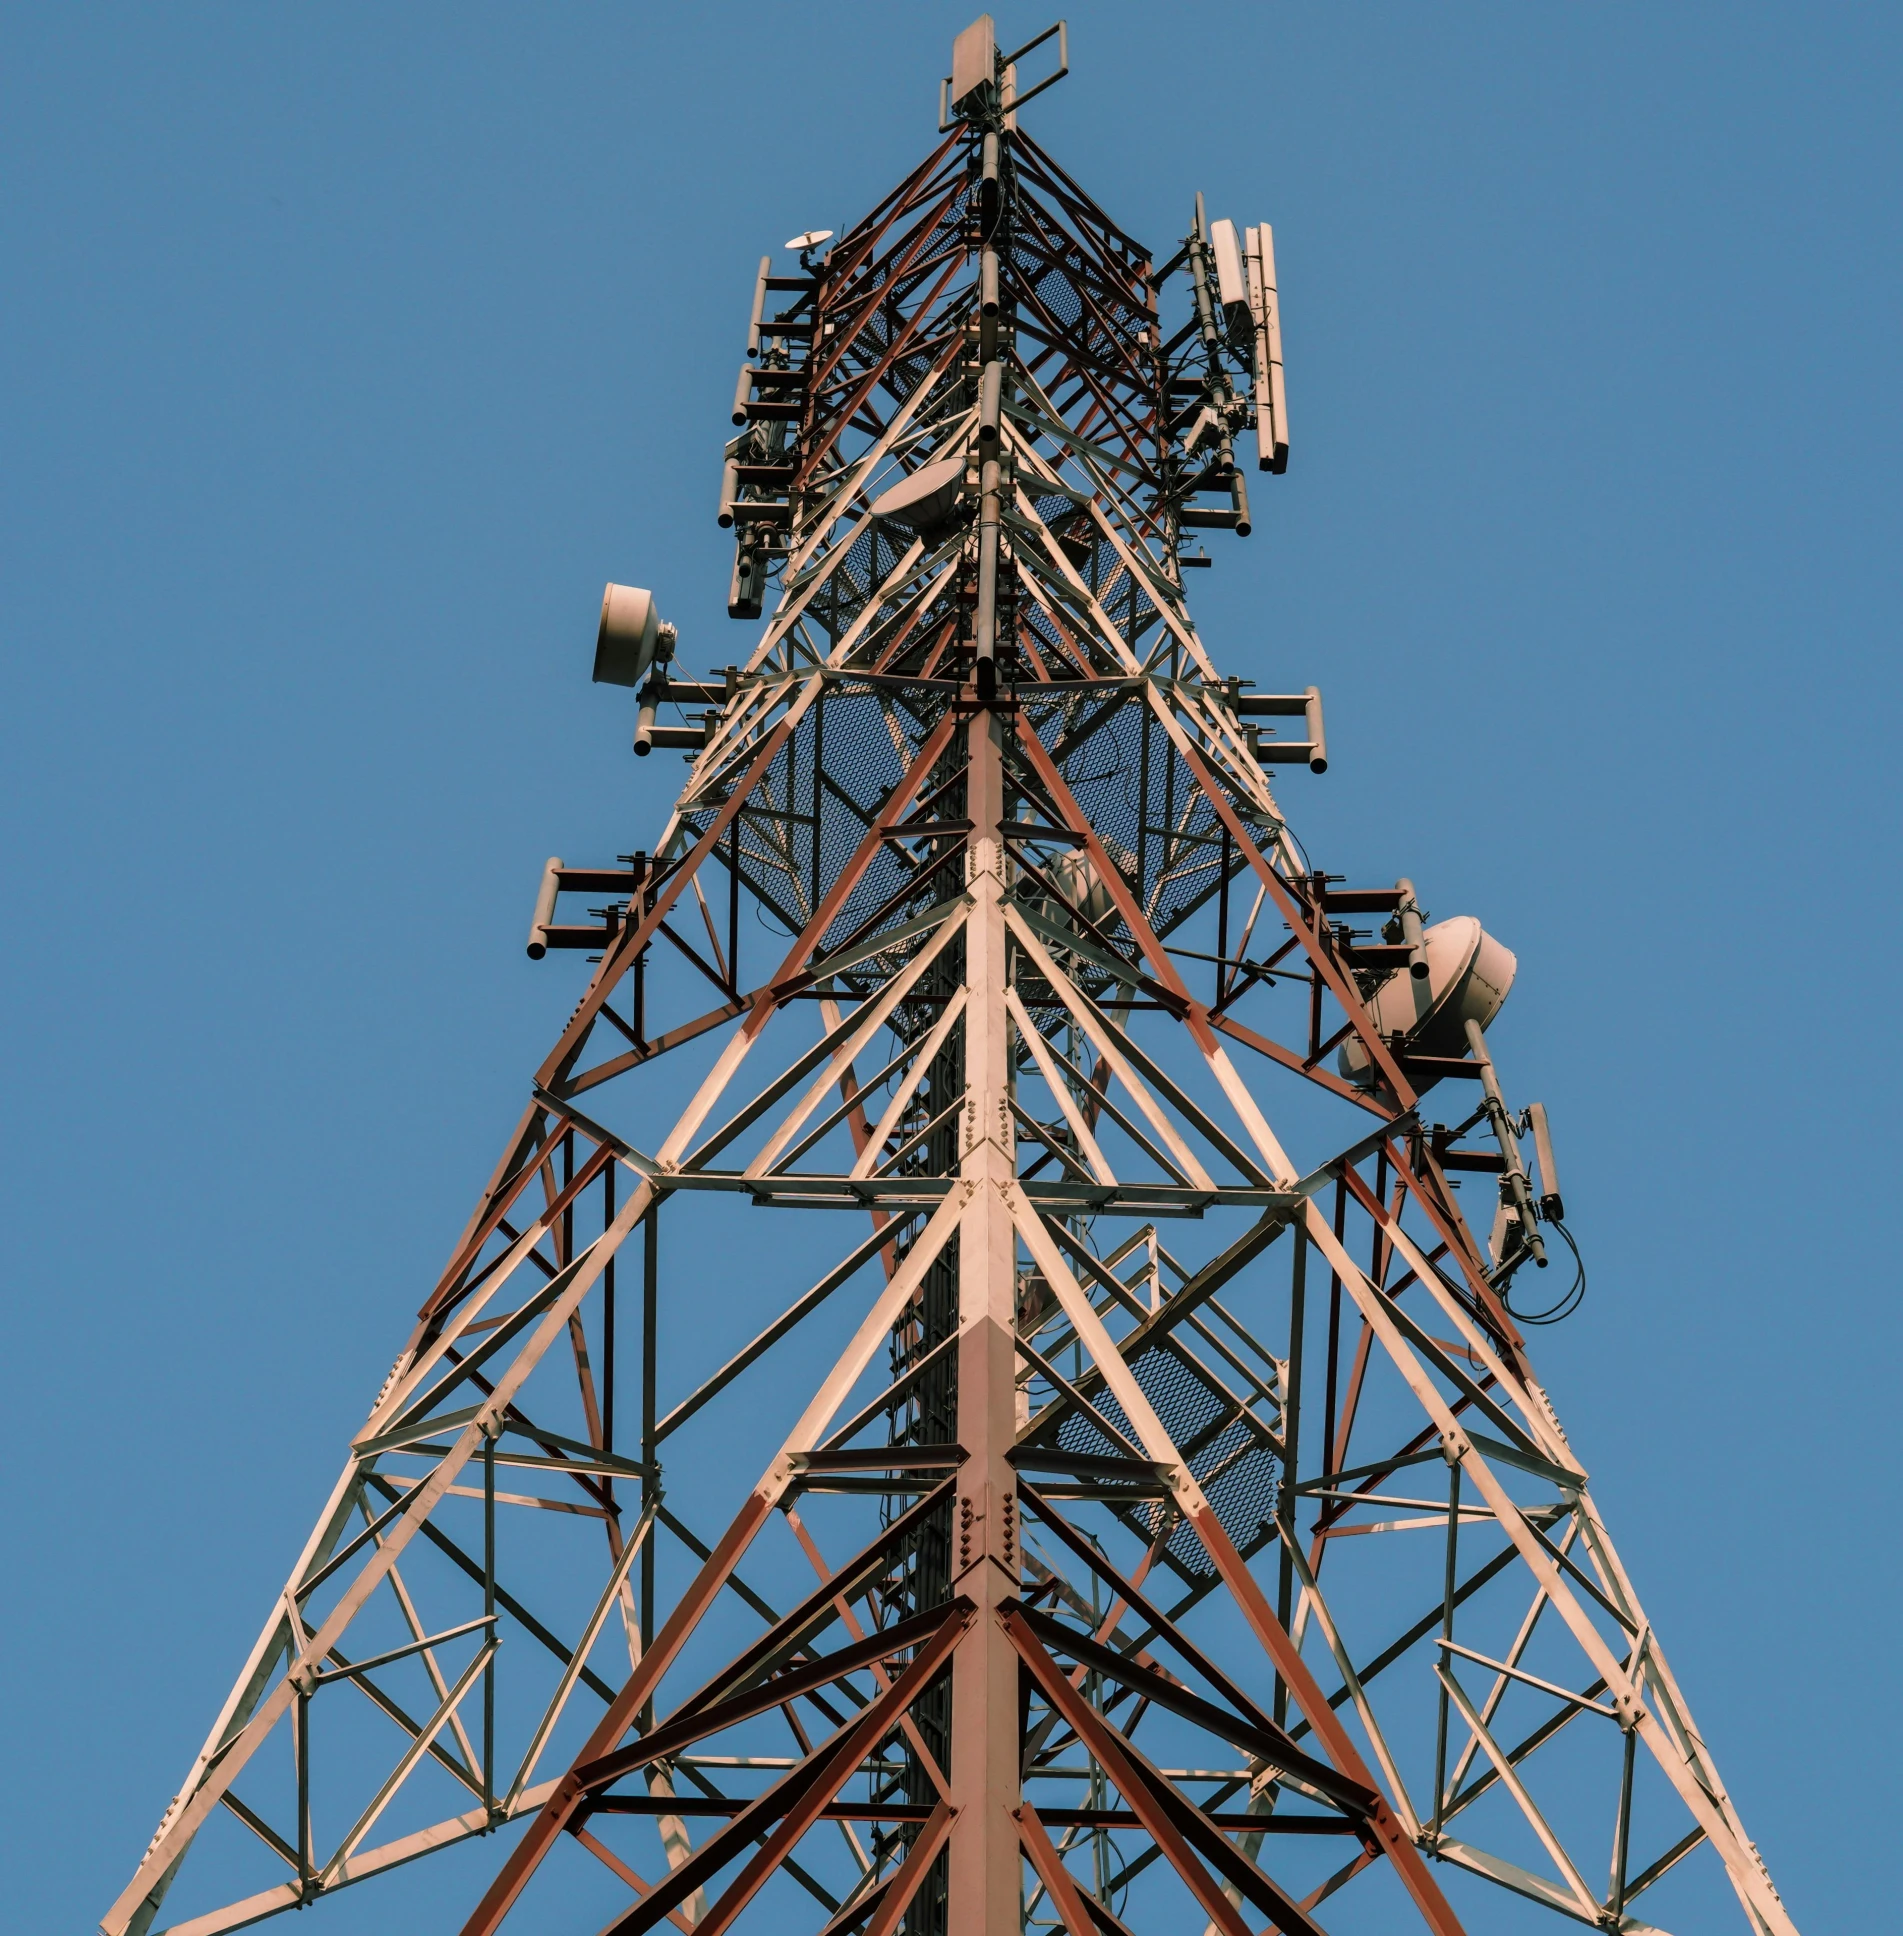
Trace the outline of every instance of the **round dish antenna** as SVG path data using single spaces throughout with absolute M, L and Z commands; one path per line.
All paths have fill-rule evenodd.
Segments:
M 598 632 L 593 673 L 593 681 L 639 688 L 657 659 L 670 657 L 677 628 L 660 618 L 653 595 L 649 590 L 610 583 L 605 589 Z
M 1465 1023 L 1472 1019 L 1483 1031 L 1498 1013 L 1511 988 L 1518 967 L 1515 955 L 1485 931 L 1476 917 L 1459 915 L 1426 928 L 1424 935 L 1428 974 L 1421 978 L 1405 973 L 1393 975 L 1379 988 L 1368 1007 L 1382 1036 L 1401 1039 L 1406 1051 L 1419 1056 L 1458 1056 L 1466 1053 Z M 1373 1087 L 1378 1079 L 1362 1043 L 1352 1037 L 1339 1054 L 1340 1073 L 1362 1086 Z
M 923 531 L 933 530 L 948 523 L 958 508 L 965 492 L 966 458 L 962 451 L 925 465 L 899 480 L 873 500 L 868 516 Z

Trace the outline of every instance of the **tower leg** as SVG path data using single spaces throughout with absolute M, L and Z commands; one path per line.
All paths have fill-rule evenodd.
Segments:
M 974 1601 L 978 1614 L 954 1658 L 951 1782 L 956 1812 L 950 1846 L 948 1936 L 1014 1936 L 1020 1926 L 1021 1872 L 1016 1811 L 1020 1798 L 1018 1665 L 1016 1655 L 995 1614 L 999 1602 L 1016 1594 L 1019 1577 L 1014 1473 L 1007 1456 L 1015 1437 L 1016 1238 L 1004 1188 L 1014 1172 L 1000 825 L 1003 810 L 1000 729 L 996 715 L 979 712 L 970 725 L 969 813 L 973 826 L 969 883 L 975 902 L 967 930 L 966 1109 L 961 1132 L 961 1174 L 975 1187 L 960 1227 L 957 1434 L 967 1456 L 961 1468 L 953 1540 L 954 1589 Z

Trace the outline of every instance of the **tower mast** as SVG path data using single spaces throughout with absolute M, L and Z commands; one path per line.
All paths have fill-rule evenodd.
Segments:
M 1160 264 L 1077 185 L 1018 118 L 1069 66 L 1063 26 L 1005 55 L 986 16 L 957 38 L 934 151 L 846 234 L 795 237 L 796 271 L 761 260 L 717 511 L 736 541 L 729 614 L 764 624 L 747 664 L 689 677 L 699 646 L 641 589 L 607 588 L 595 677 L 636 691 L 634 752 L 684 752 L 689 776 L 652 850 L 543 873 L 528 953 L 590 952 L 598 961 L 188 1776 L 103 1930 L 216 1936 L 485 1836 L 498 1855 L 465 1936 L 494 1936 L 529 1891 L 543 1921 L 596 1929 L 605 1877 L 616 1936 L 792 1925 L 828 1936 L 1117 1936 L 1149 1928 L 1317 1934 L 1337 1895 L 1374 1894 L 1388 1920 L 1449 1936 L 1491 1895 L 1636 1936 L 1661 1915 L 1793 1936 L 1531 1362 L 1526 1329 L 1569 1308 L 1529 1289 L 1571 1244 L 1545 1111 L 1514 1105 L 1491 1038 L 1516 962 L 1471 916 L 1433 921 L 1411 879 L 1353 886 L 1308 860 L 1273 781 L 1330 764 L 1318 689 L 1260 692 L 1216 671 L 1184 592 L 1214 533 L 1249 535 L 1248 438 L 1261 474 L 1287 469 L 1288 419 L 1273 230 L 1195 214 Z M 1462 1184 L 1491 1195 L 1482 1232 L 1463 1215 Z M 765 1462 L 737 1497 L 735 1459 Z

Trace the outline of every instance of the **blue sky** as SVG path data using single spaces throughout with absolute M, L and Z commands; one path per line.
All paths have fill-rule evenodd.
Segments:
M 652 841 L 679 765 L 627 757 L 625 708 L 587 679 L 602 580 L 656 584 L 696 664 L 744 657 L 713 500 L 754 263 L 790 233 L 850 221 L 926 149 L 957 7 L 10 8 L 0 133 L 0 645 L 8 1131 L 9 1589 L 0 1599 L 0 1859 L 19 1928 L 84 1928 L 120 1887 L 224 1688 L 579 986 L 573 958 L 528 965 L 520 941 L 543 856 L 602 858 Z M 1743 1812 L 1804 1928 L 1880 1927 L 1891 1896 L 1869 1851 L 1898 1803 L 1894 1545 L 1879 1533 L 1899 1339 L 1888 1214 L 1896 1152 L 1898 21 L 1880 7 L 1101 6 L 1072 13 L 1072 77 L 1035 108 L 1038 137 L 1136 234 L 1159 245 L 1186 226 L 1191 198 L 1277 230 L 1293 433 L 1288 476 L 1255 484 L 1257 530 L 1193 585 L 1200 627 L 1226 670 L 1328 694 L 1332 771 L 1287 797 L 1311 854 L 1356 879 L 1410 872 L 1440 913 L 1475 912 L 1519 954 L 1521 983 L 1491 1039 L 1522 1092 L 1549 1102 L 1592 1289 L 1539 1359 Z M 404 1928 L 451 1930 L 467 1898 L 408 1895 Z M 366 1893 L 330 1924 L 396 1928 Z

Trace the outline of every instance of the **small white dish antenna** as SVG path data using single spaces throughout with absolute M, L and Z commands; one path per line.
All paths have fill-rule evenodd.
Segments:
M 1406 972 L 1393 975 L 1376 991 L 1368 1007 L 1382 1036 L 1402 1039 L 1408 1052 L 1441 1057 L 1458 1054 L 1468 1019 L 1487 1029 L 1505 1001 L 1517 974 L 1517 958 L 1470 916 L 1455 916 L 1426 928 L 1424 936 L 1429 976 L 1418 979 Z M 1364 1045 L 1352 1035 L 1340 1050 L 1337 1065 L 1344 1076 L 1363 1087 L 1374 1087 L 1378 1079 Z
M 829 230 L 815 230 L 806 232 L 788 240 L 783 246 L 787 249 L 803 251 L 817 247 L 831 238 L 834 232 Z

